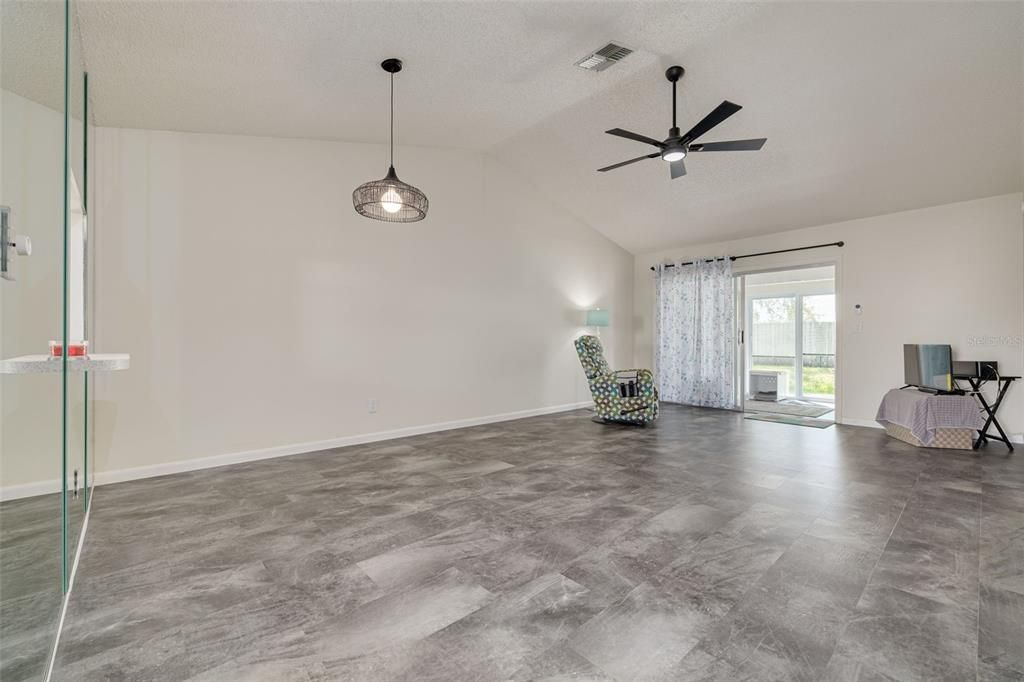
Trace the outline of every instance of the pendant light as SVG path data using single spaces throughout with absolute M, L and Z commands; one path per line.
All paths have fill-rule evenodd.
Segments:
M 366 217 L 387 222 L 415 222 L 425 218 L 429 205 L 428 200 L 424 193 L 415 187 L 399 180 L 394 168 L 394 74 L 402 70 L 403 65 L 401 59 L 391 58 L 381 63 L 381 67 L 391 75 L 391 132 L 390 163 L 388 172 L 384 179 L 367 182 L 357 187 L 353 193 L 353 202 L 356 212 Z

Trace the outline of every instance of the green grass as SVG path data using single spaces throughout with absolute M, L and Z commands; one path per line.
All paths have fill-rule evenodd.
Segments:
M 833 368 L 805 367 L 803 371 L 803 390 L 804 394 L 812 394 L 833 396 L 835 391 L 835 372 Z
M 835 372 L 834 368 L 814 367 L 804 367 L 803 372 L 803 394 L 808 395 L 819 395 L 834 396 L 835 388 Z M 789 395 L 793 395 L 795 391 L 794 383 L 795 379 L 795 373 L 793 365 L 755 365 L 751 369 L 766 371 L 783 371 L 786 375 L 785 379 L 788 385 L 784 391 Z

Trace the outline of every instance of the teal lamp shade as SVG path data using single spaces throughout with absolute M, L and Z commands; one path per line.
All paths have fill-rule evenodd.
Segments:
M 586 310 L 586 326 L 599 327 L 607 327 L 610 323 L 610 316 L 608 310 L 596 309 Z

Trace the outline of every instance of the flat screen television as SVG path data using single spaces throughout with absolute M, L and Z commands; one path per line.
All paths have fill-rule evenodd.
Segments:
M 904 344 L 904 362 L 905 384 L 926 390 L 947 392 L 953 390 L 952 361 L 952 351 L 950 345 L 942 344 Z

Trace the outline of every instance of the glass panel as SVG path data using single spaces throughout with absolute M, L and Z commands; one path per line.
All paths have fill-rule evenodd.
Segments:
M 85 236 L 86 214 L 84 197 L 86 140 L 84 132 L 85 110 L 85 79 L 77 12 L 71 11 L 68 70 L 68 194 L 65 296 L 67 341 L 72 347 L 86 340 L 84 324 L 85 312 Z M 77 548 L 86 508 L 85 481 L 86 470 L 85 425 L 85 375 L 81 371 L 67 372 L 66 415 L 66 466 L 68 499 L 67 512 L 66 555 L 71 562 Z
M 7 273 L 0 283 L 0 464 L 0 675 L 2 679 L 42 679 L 58 623 L 64 580 L 64 530 L 62 510 L 63 362 L 46 359 L 49 341 L 63 340 L 63 300 L 65 160 L 65 62 L 67 5 L 62 2 L 2 1 L 0 9 L 0 205 L 8 207 L 9 245 L 0 245 L 7 255 Z M 14 365 L 10 358 L 36 355 L 36 363 Z M 48 372 L 12 373 L 29 366 Z
M 94 343 L 94 313 L 93 298 L 95 290 L 93 284 L 95 255 L 91 247 L 95 224 L 90 220 L 89 208 L 91 204 L 89 197 L 95 186 L 92 170 L 93 163 L 89 145 L 93 139 L 94 129 L 92 125 L 89 104 L 89 74 L 83 74 L 84 92 L 84 111 L 83 132 L 84 140 L 82 196 L 85 209 L 82 227 L 83 291 L 82 299 L 83 313 L 83 338 L 89 343 L 89 352 L 99 352 Z M 87 510 L 90 501 L 94 480 L 95 460 L 93 447 L 95 430 L 92 425 L 95 418 L 91 398 L 93 376 L 87 372 L 83 374 L 83 430 L 84 474 L 83 478 L 85 489 L 83 503 Z
M 803 393 L 806 397 L 819 399 L 834 400 L 835 391 L 836 327 L 834 294 L 804 296 L 802 302 L 803 316 L 802 373 Z
M 780 373 L 778 385 L 779 396 L 796 396 L 796 297 L 774 297 L 772 298 L 756 298 L 751 301 L 750 347 L 751 361 L 751 369 L 757 371 L 771 371 Z

